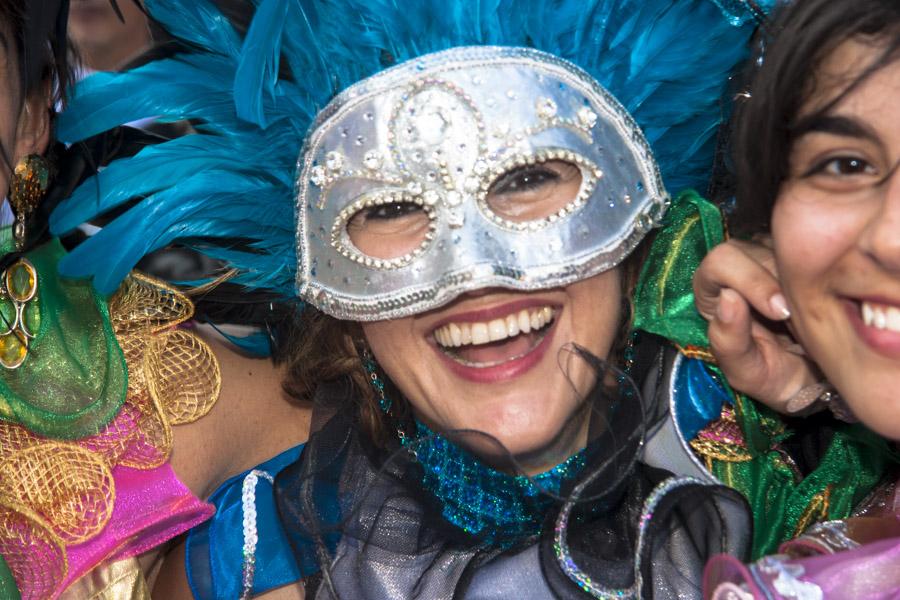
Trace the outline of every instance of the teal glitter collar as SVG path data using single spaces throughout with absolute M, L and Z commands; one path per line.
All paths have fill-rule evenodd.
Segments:
M 405 445 L 413 448 L 418 461 L 423 468 L 422 483 L 441 503 L 443 517 L 451 523 L 491 545 L 510 546 L 523 539 L 540 534 L 546 513 L 564 482 L 572 480 L 584 466 L 584 451 L 579 452 L 547 472 L 531 477 L 510 475 L 494 470 L 443 436 L 417 421 L 417 439 L 406 441 Z
M 416 419 L 416 436 L 400 435 L 401 444 L 412 452 L 423 469 L 422 486 L 436 497 L 442 508 L 442 516 L 452 524 L 490 545 L 509 547 L 522 540 L 540 534 L 547 511 L 553 504 L 563 484 L 574 479 L 584 467 L 586 453 L 582 450 L 547 472 L 531 477 L 510 475 L 492 469 L 442 435 L 433 431 Z M 363 361 L 371 382 L 379 397 L 381 408 L 387 415 L 390 411 L 392 401 L 385 396 L 384 382 L 378 377 L 374 361 L 368 357 Z

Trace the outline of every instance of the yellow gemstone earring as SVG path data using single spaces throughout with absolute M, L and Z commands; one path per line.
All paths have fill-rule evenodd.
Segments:
M 34 266 L 26 257 L 18 257 L 0 276 L 0 344 L 0 366 L 9 369 L 15 369 L 22 365 L 27 357 L 29 344 L 39 323 L 40 313 L 37 305 L 38 275 Z M 29 155 L 19 161 L 14 170 L 9 197 L 11 206 L 16 219 L 13 228 L 13 236 L 17 251 L 21 252 L 25 247 L 27 228 L 26 222 L 49 189 L 50 171 L 48 161 L 39 155 Z

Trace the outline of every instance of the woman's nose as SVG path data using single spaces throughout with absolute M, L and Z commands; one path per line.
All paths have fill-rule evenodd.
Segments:
M 892 170 L 888 177 L 874 192 L 881 194 L 881 203 L 879 209 L 875 211 L 860 238 L 860 245 L 862 249 L 885 269 L 900 274 L 900 161 Z

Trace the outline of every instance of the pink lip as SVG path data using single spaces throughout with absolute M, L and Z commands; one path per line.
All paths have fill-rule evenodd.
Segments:
M 550 306 L 554 308 L 558 308 L 558 304 L 550 302 L 545 299 L 535 298 L 528 298 L 488 308 L 452 314 L 442 319 L 433 325 L 431 329 L 433 331 L 449 323 L 470 323 L 486 321 L 504 317 L 532 307 L 537 307 Z
M 489 367 L 474 367 L 462 364 L 452 359 L 439 349 L 436 344 L 432 344 L 435 351 L 453 373 L 463 379 L 476 383 L 495 383 L 515 378 L 529 371 L 539 363 L 550 346 L 555 330 L 559 318 L 555 318 L 539 343 L 527 353 L 517 358 Z M 488 311 L 477 311 L 478 315 L 482 312 L 494 312 L 493 316 L 498 316 L 509 313 L 501 312 L 495 312 L 495 308 Z M 491 317 L 472 317 L 473 321 L 485 320 Z M 464 322 L 456 315 L 453 320 L 457 322 Z M 521 310 L 528 307 L 523 306 L 512 310 Z M 466 317 L 477 313 L 465 313 Z M 503 305 L 508 307 L 513 305 Z
M 854 329 L 863 342 L 873 350 L 882 355 L 893 360 L 900 359 L 900 333 L 866 326 L 861 318 L 860 311 L 862 300 L 847 300 L 845 304 L 845 310 Z M 890 305 L 897 306 L 897 304 L 871 298 L 867 298 L 863 300 L 875 304 Z

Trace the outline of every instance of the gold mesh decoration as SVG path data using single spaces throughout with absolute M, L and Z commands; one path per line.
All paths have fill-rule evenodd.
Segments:
M 5 457 L 16 451 L 42 443 L 42 439 L 21 426 L 7 421 L 0 421 L 0 458 Z
M 189 299 L 174 288 L 160 281 L 139 273 L 133 272 L 109 303 L 112 325 L 118 336 L 143 333 L 154 333 L 168 329 L 189 319 L 193 314 L 193 306 Z
M 0 502 L 0 551 L 13 573 L 19 587 L 23 592 L 22 600 L 36 600 L 50 598 L 55 590 L 63 581 L 68 571 L 68 565 L 64 543 L 41 519 L 26 508 L 3 498 Z
M 166 462 L 170 453 L 172 444 L 172 435 L 171 428 L 158 404 L 155 403 L 146 395 L 140 402 L 133 405 L 136 411 L 135 415 L 138 425 L 138 434 L 131 443 L 127 451 L 120 458 L 120 464 L 137 469 L 149 469 L 157 467 Z
M 131 401 L 126 401 L 113 421 L 108 424 L 102 431 L 90 437 L 79 440 L 78 444 L 82 447 L 105 456 L 108 463 L 114 465 L 119 463 L 122 455 L 126 453 L 136 440 L 143 436 L 140 426 L 140 412 Z
M 195 335 L 185 330 L 173 330 L 155 337 L 149 345 L 144 358 L 144 370 L 151 395 L 160 401 L 170 422 L 175 425 L 193 422 L 205 415 L 212 407 L 220 394 L 221 380 L 218 363 L 209 346 Z
M 109 302 L 110 319 L 128 368 L 128 390 L 126 400 L 116 417 L 97 434 L 66 444 L 35 435 L 23 427 L 0 419 L 0 550 L 23 593 L 23 600 L 46 598 L 55 595 L 68 573 L 66 545 L 88 541 L 102 531 L 111 517 L 116 496 L 112 468 L 119 465 L 140 469 L 153 469 L 167 462 L 172 446 L 171 424 L 190 423 L 206 414 L 217 400 L 221 385 L 219 365 L 209 346 L 189 331 L 176 327 L 193 316 L 193 305 L 181 292 L 161 282 L 134 272 Z
M 115 495 L 112 474 L 104 459 L 95 453 L 76 445 L 49 442 L 14 453 L 0 464 L 0 478 L 2 495 L 30 508 L 50 524 L 55 532 L 67 543 L 79 543 L 99 534 L 111 516 Z
M 134 273 L 122 286 L 110 303 L 110 310 L 113 326 L 124 353 L 129 373 L 129 396 L 139 411 L 140 431 L 144 437 L 130 447 L 129 453 L 121 458 L 122 463 L 136 468 L 152 468 L 166 461 L 171 450 L 172 438 L 170 426 L 194 421 L 207 413 L 218 398 L 221 382 L 218 363 L 210 348 L 192 332 L 176 327 L 193 316 L 193 306 L 189 299 L 171 286 L 147 276 Z

